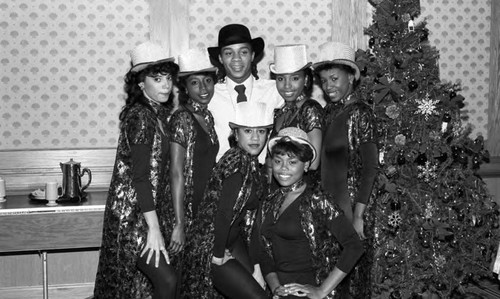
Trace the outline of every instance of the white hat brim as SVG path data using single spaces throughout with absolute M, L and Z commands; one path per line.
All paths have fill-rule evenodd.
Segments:
M 282 74 L 289 74 L 297 72 L 305 69 L 311 66 L 312 64 L 313 63 L 309 62 L 307 64 L 300 68 L 296 70 L 287 71 L 285 72 L 277 70 L 276 71 L 276 67 L 275 63 L 271 63 L 269 66 L 270 71 L 275 74 L 277 75 Z
M 240 128 L 272 128 L 273 126 L 273 124 L 258 126 L 252 126 L 242 125 L 231 122 L 229 122 L 229 126 L 231 129 Z
M 356 63 L 350 60 L 344 59 L 336 59 L 334 60 L 329 60 L 316 63 L 313 64 L 313 69 L 315 69 L 323 65 L 328 64 L 340 64 L 349 66 L 355 70 L 355 78 L 357 81 L 360 77 L 360 72 L 359 68 Z
M 129 72 L 137 72 L 141 71 L 147 67 L 151 65 L 160 64 L 160 63 L 169 62 L 174 62 L 175 60 L 175 58 L 172 57 L 152 62 L 145 62 L 137 64 L 131 68 Z
M 201 69 L 203 70 L 190 71 L 180 72 L 178 73 L 178 77 L 188 76 L 193 74 L 209 72 L 216 72 L 217 70 L 217 68 L 215 67 L 209 67 L 211 68 Z

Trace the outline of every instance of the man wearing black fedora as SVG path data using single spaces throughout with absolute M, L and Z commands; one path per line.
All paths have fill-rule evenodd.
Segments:
M 212 62 L 219 69 L 218 74 L 219 81 L 215 86 L 215 93 L 208 107 L 214 117 L 215 123 L 215 127 L 220 143 L 220 148 L 217 157 L 217 161 L 230 147 L 228 139 L 230 133 L 229 122 L 233 122 L 235 117 L 237 103 L 244 101 L 251 101 L 264 102 L 270 110 L 281 107 L 284 103 L 277 91 L 274 80 L 263 79 L 259 79 L 257 72 L 257 64 L 263 56 L 264 52 L 264 40 L 260 37 L 252 38 L 247 27 L 240 24 L 229 24 L 220 29 L 218 37 L 218 46 L 207 48 Z M 259 162 L 263 163 L 266 153 L 262 153 L 259 158 Z

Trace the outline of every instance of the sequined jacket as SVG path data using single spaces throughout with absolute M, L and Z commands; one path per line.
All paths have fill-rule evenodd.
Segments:
M 185 271 L 185 276 L 183 277 L 182 298 L 221 298 L 216 292 L 213 287 L 210 275 L 212 253 L 215 236 L 215 219 L 217 212 L 218 203 L 222 190 L 223 184 L 225 179 L 236 173 L 240 173 L 243 178 L 243 182 L 237 198 L 233 207 L 233 212 L 231 224 L 241 215 L 242 211 L 252 192 L 252 188 L 256 188 L 257 196 L 261 196 L 264 191 L 264 181 L 258 169 L 258 162 L 257 157 L 250 156 L 247 152 L 238 147 L 233 147 L 224 154 L 215 167 L 211 178 L 209 182 L 202 202 L 200 205 L 197 221 L 193 224 L 185 251 L 189 253 L 189 258 L 186 259 L 186 264 L 194 271 Z M 256 211 L 247 211 L 244 221 L 245 225 L 242 229 L 242 233 L 246 242 L 250 241 L 251 230 L 256 217 Z
M 136 268 L 136 262 L 142 248 L 147 240 L 148 226 L 139 205 L 136 191 L 132 182 L 132 171 L 131 148 L 132 144 L 148 144 L 151 148 L 149 160 L 151 166 L 149 178 L 156 211 L 163 236 L 170 236 L 170 218 L 165 209 L 165 199 L 161 190 L 165 189 L 165 174 L 168 167 L 168 145 L 168 138 L 160 129 L 157 117 L 166 121 L 169 109 L 160 105 L 153 105 L 157 110 L 157 114 L 142 105 L 137 104 L 130 109 L 121 125 L 115 163 L 104 214 L 102 242 L 93 298 L 145 298 L 150 294 L 151 288 L 150 281 Z
M 344 213 L 337 205 L 333 204 L 332 194 L 322 192 L 317 189 L 307 188 L 296 200 L 301 200 L 299 205 L 300 223 L 303 231 L 309 242 L 312 254 L 312 264 L 314 269 L 316 269 L 316 281 L 319 285 L 328 275 L 334 269 L 341 251 L 340 244 L 333 238 L 326 224 Z M 278 208 L 280 192 L 279 189 L 266 198 L 263 202 L 262 207 L 257 218 L 260 226 L 264 221 L 265 217 L 273 216 L 268 214 Z M 261 234 L 260 237 L 262 246 L 271 259 L 273 258 L 272 251 L 272 241 Z M 338 298 L 338 295 L 330 295 L 325 298 Z
M 347 119 L 348 165 L 347 170 L 348 188 L 352 201 L 358 201 L 367 204 L 369 200 L 368 198 L 358 198 L 358 193 L 360 189 L 361 182 L 371 181 L 368 187 L 371 189 L 376 176 L 374 173 L 372 178 L 362 178 L 367 175 L 363 171 L 362 158 L 360 152 L 360 144 L 369 142 L 376 143 L 375 128 L 375 121 L 373 111 L 368 105 L 361 101 L 356 99 L 352 99 L 352 103 L 345 105 L 344 102 L 328 103 L 325 107 L 325 118 L 324 133 L 323 140 L 329 139 L 327 133 L 333 120 L 343 114 L 348 114 Z M 322 158 L 322 164 L 328 163 L 328 159 Z M 330 128 L 334 130 L 338 128 Z
M 168 125 L 169 136 L 170 142 L 174 142 L 179 144 L 186 149 L 183 173 L 185 182 L 184 193 L 185 200 L 184 201 L 185 223 L 186 228 L 190 228 L 193 218 L 191 205 L 193 194 L 193 171 L 194 151 L 194 147 L 196 143 L 197 133 L 194 122 L 197 121 L 194 117 L 192 112 L 189 111 L 184 107 L 173 113 Z M 218 144 L 218 139 L 213 127 L 209 129 L 210 136 L 213 144 Z M 170 192 L 167 196 L 169 203 L 172 201 Z M 173 206 L 168 206 L 172 214 L 173 212 Z

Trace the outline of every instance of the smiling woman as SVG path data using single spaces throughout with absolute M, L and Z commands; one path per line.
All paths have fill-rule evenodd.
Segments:
M 354 228 L 338 206 L 334 204 L 332 195 L 314 188 L 303 179 L 316 155 L 314 147 L 309 141 L 306 133 L 298 128 L 288 127 L 280 131 L 277 136 L 269 140 L 269 146 L 273 175 L 280 187 L 263 201 L 257 223 L 260 241 L 259 260 L 265 278 L 275 297 L 294 298 L 304 297 L 313 298 L 345 298 L 336 289 L 353 267 L 363 252 L 362 244 Z
M 207 107 L 211 100 L 214 93 L 214 85 L 216 81 L 215 68 L 210 64 L 207 51 L 200 49 L 192 49 L 179 56 L 178 62 L 180 67 L 179 80 L 179 87 L 180 107 L 173 115 L 169 123 L 170 164 L 169 175 L 170 187 L 167 191 L 169 214 L 176 217 L 169 247 L 175 255 L 184 249 L 186 239 L 192 225 L 196 220 L 200 203 L 212 169 L 215 164 L 215 160 L 219 147 L 218 137 L 215 132 L 213 116 Z M 180 256 L 189 255 L 189 251 L 184 253 Z M 178 260 L 176 265 L 180 266 L 182 262 Z M 182 286 L 186 285 L 182 281 Z

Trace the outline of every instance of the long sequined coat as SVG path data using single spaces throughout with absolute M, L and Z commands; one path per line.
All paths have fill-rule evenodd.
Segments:
M 202 203 L 201 203 L 197 220 L 192 228 L 185 251 L 189 252 L 189 258 L 186 259 L 185 267 L 189 267 L 190 271 L 185 271 L 187 276 L 183 277 L 182 298 L 222 298 L 213 287 L 210 273 L 212 254 L 215 236 L 215 218 L 217 213 L 218 203 L 222 190 L 223 184 L 225 179 L 236 173 L 240 173 L 243 178 L 243 182 L 237 198 L 233 207 L 233 213 L 231 224 L 240 216 L 252 192 L 252 188 L 257 188 L 256 192 L 257 196 L 261 196 L 264 190 L 264 179 L 259 172 L 257 157 L 250 156 L 247 152 L 237 146 L 228 150 L 221 158 L 215 167 L 211 178 L 208 184 Z M 248 245 L 250 241 L 251 230 L 255 221 L 256 211 L 247 211 L 244 220 L 244 225 L 241 232 Z
M 346 122 L 346 127 L 347 157 L 347 188 L 350 199 L 352 203 L 359 202 L 365 203 L 367 207 L 364 214 L 364 233 L 367 238 L 364 242 L 365 254 L 353 270 L 351 276 L 350 290 L 352 297 L 362 299 L 370 297 L 372 278 L 371 272 L 373 263 L 374 249 L 375 212 L 374 212 L 376 196 L 375 195 L 376 191 L 373 187 L 377 174 L 378 169 L 370 173 L 363 171 L 363 162 L 360 148 L 362 143 L 372 143 L 376 144 L 375 123 L 373 112 L 371 108 L 359 99 L 348 98 L 350 103 L 347 104 L 343 101 L 328 103 L 324 110 L 325 112 L 324 140 L 321 160 L 322 168 L 331 169 L 338 169 L 336 162 L 329 162 L 339 160 L 333 156 L 329 159 L 325 156 L 325 147 L 332 131 L 339 131 L 339 126 L 334 124 L 337 118 L 345 118 Z M 325 176 L 322 170 L 322 178 L 325 189 L 333 193 L 333 188 L 339 187 L 328 181 L 329 176 Z M 367 194 L 367 198 L 361 198 L 360 194 Z M 367 189 L 360 192 L 362 188 Z
M 170 236 L 171 232 L 170 217 L 166 212 L 164 202 L 165 176 L 168 166 L 168 137 L 161 132 L 158 122 L 157 117 L 166 121 L 169 110 L 163 106 L 153 105 L 157 110 L 157 115 L 152 111 L 141 105 L 135 104 L 129 111 L 121 124 L 120 132 L 114 168 L 105 209 L 104 217 L 102 242 L 93 298 L 147 298 L 151 292 L 151 285 L 147 278 L 137 269 L 136 262 L 142 248 L 147 240 L 148 226 L 139 205 L 136 191 L 132 183 L 131 145 L 136 144 L 146 144 L 151 146 L 149 161 L 151 166 L 149 175 L 155 207 L 163 237 Z
M 303 231 L 308 240 L 312 255 L 312 262 L 313 266 L 316 270 L 316 281 L 319 286 L 323 281 L 334 268 L 341 251 L 340 245 L 331 235 L 326 224 L 333 219 L 344 213 L 337 205 L 333 204 L 332 194 L 321 192 L 319 189 L 307 188 L 296 200 L 300 200 L 299 206 L 300 222 Z M 257 218 L 260 226 L 264 221 L 265 217 L 272 217 L 272 213 L 279 208 L 280 202 L 277 198 L 281 196 L 280 189 L 269 195 L 262 205 L 262 208 Z M 272 241 L 261 234 L 261 241 L 266 252 L 272 259 Z M 337 295 L 330 295 L 325 298 L 341 298 Z

